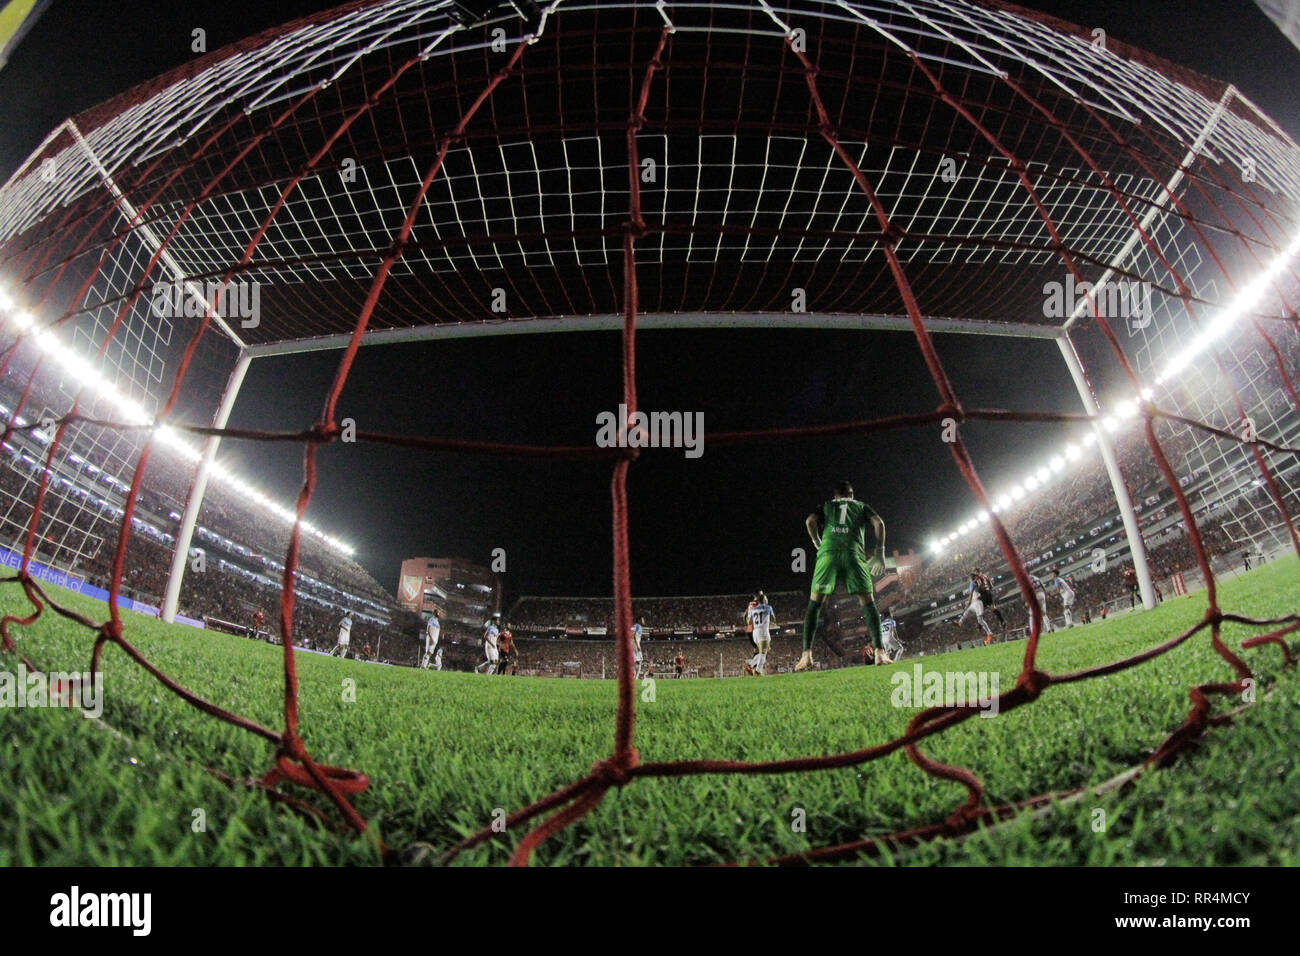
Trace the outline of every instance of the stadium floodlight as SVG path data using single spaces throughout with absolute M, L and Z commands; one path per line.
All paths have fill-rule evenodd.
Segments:
M 998 511 L 1007 511 L 1012 505 L 1012 500 L 1009 494 L 1002 494 L 997 501 Z
M 1156 381 L 1156 385 L 1162 385 L 1175 379 L 1200 355 L 1234 328 L 1241 319 L 1259 307 L 1269 289 L 1289 266 L 1291 260 L 1300 255 L 1300 233 L 1297 233 L 1285 249 L 1269 263 L 1266 268 L 1242 288 L 1234 300 L 1215 316 L 1198 336 L 1168 362 Z
M 119 390 L 90 360 L 76 350 L 66 346 L 54 332 L 47 328 L 40 328 L 32 335 L 36 345 L 62 367 L 74 380 L 105 400 L 131 425 L 150 425 L 153 420 L 143 406 Z M 228 469 L 214 463 L 213 473 L 227 482 L 234 491 L 289 523 L 293 523 L 297 517 L 294 511 L 275 502 L 253 488 Z M 202 456 L 201 452 L 172 426 L 162 424 L 154 428 L 155 439 L 158 443 L 191 462 L 198 462 Z M 351 546 L 304 521 L 301 526 L 304 531 L 336 550 L 350 556 L 356 552 Z M 11 317 L 22 332 L 34 327 L 35 320 L 29 311 L 12 312 Z
M 1050 461 L 1049 466 L 1052 472 L 1059 472 L 1063 470 L 1066 464 L 1065 460 L 1061 455 L 1056 455 Z
M 1232 302 L 1219 313 L 1206 329 L 1172 359 L 1155 381 L 1155 385 L 1164 385 L 1188 367 L 1192 361 L 1230 331 L 1242 318 L 1258 307 L 1270 287 L 1277 281 L 1292 259 L 1300 255 L 1300 232 L 1266 268 L 1241 290 Z M 1136 398 L 1121 399 L 1114 407 L 1114 412 L 1101 418 L 1100 426 L 1110 433 L 1116 433 L 1123 423 L 1138 416 L 1138 401 L 1152 401 L 1156 395 L 1152 387 L 1147 386 L 1140 389 Z M 1050 471 L 1040 468 L 1024 482 L 1030 492 L 1048 481 L 1052 472 L 1059 472 L 1065 465 L 1059 455 L 1050 460 Z M 1072 462 L 1081 458 L 1081 450 L 1071 442 L 1064 448 L 1064 456 Z M 1092 447 L 1097 441 L 1094 432 L 1088 432 L 1082 440 L 1084 447 Z M 1013 491 L 1012 495 L 1017 501 L 1022 496 Z
M 1015 485 L 1010 489 L 1010 494 L 1013 500 L 1018 501 L 1024 498 L 1026 494 L 1026 490 L 1020 485 Z
M 990 519 L 990 512 L 986 511 L 981 511 L 978 515 L 977 519 L 980 524 L 988 523 Z
M 560 0 L 366 0 L 252 38 L 119 97 L 62 125 L 0 193 L 0 240 L 15 260 L 60 263 L 71 249 L 93 271 L 68 309 L 102 335 L 120 303 L 156 277 L 236 275 L 267 286 L 271 323 L 217 324 L 238 350 L 213 422 L 226 417 L 251 357 L 383 341 L 571 330 L 616 317 L 625 337 L 624 392 L 637 381 L 632 345 L 646 315 L 688 327 L 724 322 L 874 329 L 940 330 L 1023 336 L 994 315 L 1032 316 L 1033 336 L 1076 348 L 1044 308 L 1045 277 L 1064 276 L 1056 259 L 1152 275 L 1151 261 L 1174 263 L 1198 296 L 1221 258 L 1201 229 L 1251 250 L 1258 240 L 1217 208 L 1247 159 L 1258 185 L 1247 198 L 1269 224 L 1290 219 L 1300 178 L 1300 153 L 1231 87 L 1117 46 L 1110 50 L 1050 18 L 987 0 L 837 2 Z M 110 377 L 151 410 L 160 370 L 188 389 L 185 408 L 206 408 L 232 350 L 220 341 L 187 377 L 167 327 L 136 310 Z M 611 763 L 545 804 L 549 822 L 521 843 L 514 861 L 527 863 L 530 843 L 580 818 L 626 777 L 635 713 L 631 668 L 619 667 L 619 717 Z M 1101 450 L 1140 572 L 1143 541 L 1083 366 L 1072 372 L 1095 434 L 1088 457 Z M 359 832 L 367 827 L 341 766 L 339 775 L 309 774 Z M 224 424 L 203 446 L 181 525 L 192 529 Z M 627 649 L 631 608 L 627 561 L 617 558 L 613 594 L 621 650 Z M 1163 347 L 1178 331 L 1180 297 L 1168 295 L 1141 345 Z M 626 555 L 625 462 L 613 463 L 615 554 Z M 281 780 L 303 783 L 308 754 L 292 739 L 275 754 Z M 1203 177 L 1189 209 L 1181 184 L 1205 156 L 1223 189 Z M 500 272 L 516 287 L 506 316 L 483 294 Z M 935 160 L 1002 157 L 966 165 L 958 178 L 931 175 Z M 367 176 L 337 176 L 344 154 L 366 158 Z M 87 229 L 109 194 L 120 218 Z M 242 481 L 249 502 L 295 518 Z M 47 154 L 59 157 L 54 183 L 36 172 Z M 73 275 L 50 290 L 65 297 L 82 283 Z M 121 170 L 161 170 L 132 180 L 123 194 Z M 639 179 L 635 162 L 649 162 L 664 175 Z M 965 483 L 977 494 L 982 477 L 964 463 Z M 286 693 L 286 726 L 296 726 L 296 699 Z M 1040 466 L 1060 449 L 1033 442 Z M 631 223 L 620 243 L 612 240 L 609 223 Z M 128 474 L 131 462 L 118 454 L 106 466 Z M 1015 122 L 989 122 L 1011 104 Z M 171 550 L 183 569 L 189 540 Z M 1103 314 L 1079 338 L 1108 328 Z M 342 394 L 349 357 L 330 394 Z M 511 10 L 537 23 L 535 37 Z M 914 69 L 890 72 L 900 57 Z
M 72 375 L 75 381 L 83 383 L 96 392 L 100 391 L 101 383 L 97 378 L 95 370 L 90 362 L 83 358 L 80 354 L 69 351 L 60 357 L 62 364 Z
M 7 311 L 11 310 L 14 305 L 14 301 L 7 291 L 0 289 L 0 310 Z

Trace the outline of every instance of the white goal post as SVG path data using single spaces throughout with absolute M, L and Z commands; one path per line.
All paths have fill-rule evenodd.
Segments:
M 638 316 L 637 331 L 710 328 L 719 329 L 769 328 L 911 332 L 913 327 L 907 315 L 854 315 L 790 312 L 786 313 L 652 313 Z M 586 331 L 621 331 L 624 316 L 610 315 L 435 324 L 412 328 L 375 330 L 363 334 L 361 345 L 377 345 L 491 336 Z M 1088 415 L 1099 416 L 1099 410 L 1065 329 L 1049 324 L 982 321 L 943 317 L 925 320 L 930 333 L 979 335 L 1056 341 Z M 175 619 L 196 523 L 221 437 L 213 435 L 206 440 L 177 535 L 161 617 L 169 623 Z M 352 336 L 341 334 L 244 347 L 227 382 L 212 426 L 225 428 L 252 359 L 346 348 Z M 1094 422 L 1098 443 L 1127 534 L 1145 608 L 1155 607 L 1154 591 L 1132 501 L 1118 466 L 1111 443 L 1099 424 Z

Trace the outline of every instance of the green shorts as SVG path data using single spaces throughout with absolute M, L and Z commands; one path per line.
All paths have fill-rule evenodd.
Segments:
M 835 590 L 837 582 L 842 581 L 848 593 L 872 595 L 873 591 L 872 579 L 865 556 L 852 552 L 819 552 L 816 558 L 811 587 L 813 593 L 828 595 Z

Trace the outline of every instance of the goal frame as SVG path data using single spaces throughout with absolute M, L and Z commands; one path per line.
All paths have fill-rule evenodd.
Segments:
M 1069 322 L 1061 326 L 1005 321 L 981 321 L 944 317 L 925 320 L 930 333 L 1003 337 L 1056 342 L 1085 411 L 1093 418 L 1093 429 L 1126 533 L 1144 608 L 1153 608 L 1157 602 L 1145 550 L 1131 496 L 1120 470 L 1113 443 L 1100 422 L 1100 407 L 1069 336 Z M 904 314 L 842 315 L 830 313 L 651 313 L 638 316 L 638 332 L 655 330 L 772 328 L 912 332 L 911 318 Z M 605 315 L 437 324 L 409 328 L 365 331 L 359 342 L 364 346 L 514 335 L 623 330 L 623 315 Z M 175 542 L 161 618 L 168 623 L 175 621 L 195 527 L 221 440 L 219 434 L 206 438 Z M 344 349 L 353 336 L 340 334 L 242 347 L 211 423 L 214 429 L 225 429 L 253 359 Z
M 1114 445 L 1100 423 L 1100 406 L 1070 338 L 1070 329 L 1087 315 L 1087 303 L 1082 301 L 1061 325 L 980 321 L 949 317 L 926 318 L 926 328 L 933 334 L 972 334 L 1056 341 L 1085 412 L 1091 417 L 1098 445 L 1126 531 L 1144 607 L 1155 607 L 1154 591 L 1134 508 L 1116 458 Z M 211 424 L 216 429 L 225 429 L 252 359 L 347 348 L 354 337 L 347 333 L 251 345 L 209 308 L 205 297 L 147 224 L 138 224 L 137 231 L 175 281 L 182 284 L 187 294 L 201 302 L 206 315 L 239 350 Z M 755 313 L 651 313 L 638 315 L 638 330 L 705 328 L 728 329 L 783 328 L 913 332 L 908 315 L 865 315 L 822 313 Z M 444 323 L 407 328 L 371 330 L 361 335 L 361 346 L 535 333 L 622 330 L 624 317 L 619 314 Z M 1295 141 L 1233 85 L 1228 83 L 1182 162 L 1102 274 L 1098 285 L 1110 279 L 1139 244 L 1142 235 L 1169 204 L 1187 171 L 1210 146 L 1214 131 L 1235 100 L 1266 124 L 1283 143 L 1296 147 Z M 220 434 L 206 437 L 175 542 L 161 615 L 165 621 L 174 621 L 194 531 L 220 443 Z M 67 132 L 86 159 L 95 176 L 102 180 L 127 222 L 137 222 L 138 214 L 76 122 L 70 117 L 54 129 L 8 179 L 6 187 L 24 175 L 60 134 Z

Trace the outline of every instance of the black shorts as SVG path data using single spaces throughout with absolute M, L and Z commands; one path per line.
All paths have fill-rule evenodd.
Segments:
M 984 605 L 986 609 L 991 609 L 994 604 L 994 600 L 992 592 L 986 590 L 978 592 L 978 596 L 980 600 Z

